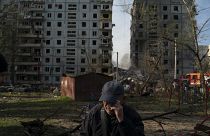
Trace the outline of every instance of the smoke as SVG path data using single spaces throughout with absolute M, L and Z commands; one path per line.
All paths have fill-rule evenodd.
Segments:
M 130 57 L 128 53 L 124 54 L 120 61 L 119 66 L 121 68 L 125 69 L 129 69 L 130 65 Z
M 125 69 L 129 69 L 131 65 L 130 62 L 130 58 L 128 53 L 124 54 L 122 58 L 121 59 L 120 61 L 119 59 L 118 66 L 120 68 Z M 117 61 L 115 60 L 116 58 L 112 60 L 112 63 L 114 67 L 117 67 Z

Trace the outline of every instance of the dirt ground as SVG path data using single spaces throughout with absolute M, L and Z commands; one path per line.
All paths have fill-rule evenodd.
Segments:
M 43 119 L 45 118 L 57 110 L 57 108 L 62 107 L 60 111 L 51 117 L 45 123 L 46 131 L 43 136 L 57 136 L 62 133 L 71 130 L 76 127 L 80 123 L 76 122 L 81 119 L 77 117 L 82 112 L 82 107 L 93 102 L 78 102 L 72 101 L 66 98 L 60 97 L 55 97 L 51 94 L 47 93 L 6 93 L 0 95 L 0 136 L 19 136 L 23 135 L 23 126 L 20 125 L 20 121 L 30 121 L 38 118 Z M 205 118 L 203 115 L 203 109 L 201 105 L 184 105 L 181 112 L 187 116 L 179 114 L 172 114 L 168 115 L 163 118 L 158 118 L 155 120 L 161 122 L 165 132 L 163 132 L 160 126 L 157 122 L 150 120 L 144 121 L 145 131 L 145 136 L 189 136 L 193 131 L 194 126 Z M 132 97 L 127 99 L 128 106 L 129 105 L 137 110 L 143 119 L 149 117 L 170 111 L 172 111 L 177 108 L 176 100 L 172 100 L 171 109 L 168 109 L 168 104 L 167 100 L 162 97 L 156 98 L 158 97 Z M 77 136 L 79 133 L 75 133 L 70 136 Z M 210 126 L 210 123 L 207 122 L 207 125 Z
M 196 123 L 200 122 L 203 119 L 195 116 L 187 117 L 180 115 L 169 115 L 171 116 L 166 116 L 171 119 L 157 119 L 163 123 L 164 124 L 162 124 L 165 131 L 165 134 L 168 136 L 188 136 L 194 132 L 193 129 Z M 157 122 L 151 121 L 144 121 L 145 129 L 145 135 L 148 136 L 163 136 L 164 134 L 160 126 Z
M 150 120 L 145 121 L 143 122 L 145 127 L 145 135 L 148 136 L 165 136 L 163 135 L 170 136 L 189 136 L 193 133 L 194 133 L 193 129 L 196 124 L 197 123 L 202 121 L 205 117 L 191 116 L 186 116 L 174 114 L 166 116 L 166 118 L 157 119 L 157 121 L 163 122 L 162 123 L 162 125 L 164 129 L 164 131 L 163 131 L 158 123 L 154 121 Z M 79 124 L 71 121 L 73 120 L 59 120 L 61 121 L 55 120 L 58 126 L 63 126 L 67 132 L 68 128 L 74 128 L 74 127 Z M 77 136 L 80 134 L 76 133 L 75 133 L 71 135 L 73 136 Z M 142 112 L 142 116 L 143 118 L 145 114 L 147 114 L 146 112 Z M 201 135 L 205 136 L 205 134 L 203 134 Z M 209 123 L 208 125 L 210 125 Z M 165 130 L 165 134 L 164 132 Z
M 193 130 L 196 124 L 202 122 L 206 117 L 207 116 L 194 115 L 190 114 L 192 115 L 186 114 L 187 115 L 175 114 L 169 114 L 171 115 L 167 115 L 162 118 L 157 118 L 156 121 L 158 121 L 158 122 L 152 121 L 154 120 L 149 120 L 143 121 L 145 129 L 145 135 L 148 136 L 191 136 L 194 132 L 194 130 Z M 69 119 L 71 120 L 59 120 L 61 121 L 55 120 L 58 126 L 62 126 L 63 127 L 67 130 L 75 128 L 78 124 L 79 123 L 75 123 L 73 120 Z M 163 112 L 138 111 L 143 119 L 147 117 L 150 117 L 156 115 L 162 114 Z M 207 136 L 205 133 L 200 132 L 198 133 L 202 136 Z M 71 135 L 72 136 L 79 136 L 78 132 Z M 208 120 L 205 124 L 208 126 L 210 126 L 210 120 L 208 123 Z M 162 124 L 163 129 L 161 127 L 158 123 L 159 122 L 161 122 Z

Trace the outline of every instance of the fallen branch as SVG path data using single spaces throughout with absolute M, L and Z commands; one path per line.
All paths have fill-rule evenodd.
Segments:
M 152 120 L 156 122 L 157 122 L 162 129 L 163 133 L 164 131 L 164 136 L 166 136 L 166 133 L 162 124 L 163 124 L 163 123 L 154 119 Z
M 149 117 L 143 118 L 142 117 L 142 121 L 150 120 L 154 120 L 154 119 L 162 117 L 166 115 L 178 113 L 178 110 L 174 110 L 176 111 L 172 111 L 161 114 Z
M 24 128 L 24 134 L 27 136 L 40 136 L 44 134 L 46 130 L 44 127 L 44 124 L 42 120 L 38 119 L 35 120 L 27 122 L 20 122 L 21 124 Z
M 70 133 L 70 135 L 74 133 L 80 129 L 82 125 L 82 119 L 80 120 L 73 120 L 74 122 L 79 123 L 76 127 L 71 130 L 69 130 L 58 135 L 56 136 L 68 136 Z M 87 107 L 83 107 L 79 115 L 80 118 L 82 118 L 82 115 L 85 114 L 86 110 Z
M 153 116 L 144 118 L 142 118 L 142 121 L 151 120 L 156 122 L 157 123 L 158 123 L 162 130 L 164 134 L 164 136 L 166 136 L 166 133 L 162 124 L 163 124 L 166 125 L 160 121 L 155 120 L 158 118 L 159 118 L 171 120 L 171 118 L 165 117 L 163 116 L 167 115 L 174 114 L 186 116 L 190 116 L 191 115 L 187 115 L 179 112 L 178 108 L 177 110 L 172 111 L 168 112 Z
M 46 117 L 42 120 L 38 119 L 26 122 L 24 122 L 20 121 L 21 124 L 24 128 L 24 134 L 27 136 L 39 136 L 43 135 L 46 131 L 46 129 L 44 127 L 44 122 L 48 120 L 50 118 L 54 116 L 59 112 L 57 111 L 60 111 L 62 107 L 60 107 L 56 109 L 53 113 Z
M 178 112 L 174 114 L 185 116 L 192 116 L 190 115 L 185 114 Z
M 162 119 L 173 120 L 171 118 L 165 117 L 158 117 Z
M 164 136 L 166 136 L 166 133 L 162 124 L 166 125 L 160 121 L 156 120 L 158 118 L 168 119 L 171 120 L 170 118 L 164 117 L 165 115 L 174 114 L 178 113 L 178 110 L 176 110 L 168 112 L 153 116 L 144 118 L 142 118 L 142 121 L 151 120 L 157 122 L 155 123 L 159 123 L 158 124 L 161 128 L 164 134 Z

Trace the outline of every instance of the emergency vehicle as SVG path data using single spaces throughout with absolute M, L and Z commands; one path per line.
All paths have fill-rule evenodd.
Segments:
M 189 86 L 190 87 L 200 87 L 201 85 L 201 74 L 198 72 L 194 72 L 186 74 L 186 79 L 188 80 Z M 204 76 L 205 84 L 208 90 L 210 91 L 210 73 L 204 73 Z

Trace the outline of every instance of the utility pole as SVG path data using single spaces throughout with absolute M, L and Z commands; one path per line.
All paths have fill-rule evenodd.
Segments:
M 176 52 L 177 48 L 176 45 L 177 47 L 176 43 L 176 39 L 175 38 L 174 49 L 175 47 L 174 52 L 174 58 L 175 56 L 174 60 L 175 58 L 174 63 L 174 79 L 178 78 L 177 77 L 176 73 L 177 71 L 177 50 Z
M 116 52 L 117 54 L 117 62 L 116 75 L 116 81 L 118 81 L 118 52 Z

